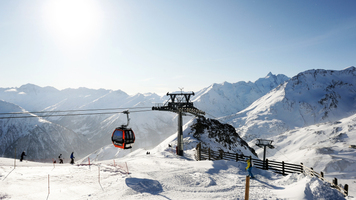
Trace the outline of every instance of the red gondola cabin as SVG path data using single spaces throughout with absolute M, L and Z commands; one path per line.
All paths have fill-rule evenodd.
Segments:
M 118 127 L 120 128 L 116 128 L 112 134 L 112 141 L 114 146 L 118 148 L 125 149 L 131 149 L 135 141 L 135 135 L 132 129 L 128 128 Z

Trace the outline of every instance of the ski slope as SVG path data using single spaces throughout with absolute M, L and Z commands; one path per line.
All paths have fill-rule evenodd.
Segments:
M 14 170 L 14 159 L 0 158 L 0 199 L 12 199 L 16 200 L 31 199 L 141 199 L 245 199 L 246 163 L 229 161 L 194 161 L 194 148 L 188 149 L 186 145 L 185 155 L 181 157 L 175 155 L 174 148 L 167 146 L 174 141 L 175 135 L 172 136 L 152 150 L 149 150 L 150 154 L 146 154 L 147 150 L 139 149 L 120 159 L 95 162 L 90 166 L 69 165 L 67 159 L 63 165 L 58 164 L 33 162 L 26 161 L 22 162 L 16 161 L 16 166 Z M 284 176 L 253 168 L 256 179 L 251 179 L 250 186 L 250 199 L 345 199 L 339 192 L 326 185 L 318 179 L 306 177 L 301 174 L 295 174 Z M 123 168 L 114 166 L 114 162 L 128 167 L 128 175 Z M 86 158 L 76 163 L 87 163 Z M 347 197 L 348 200 L 354 197 Z

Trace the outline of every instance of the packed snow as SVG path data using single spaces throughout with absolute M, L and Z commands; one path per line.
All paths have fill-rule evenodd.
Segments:
M 88 164 L 87 158 L 79 161 L 73 166 L 68 163 L 69 159 L 65 159 L 65 164 L 54 164 L 25 161 L 21 162 L 8 158 L 0 158 L 0 188 L 0 199 L 121 199 L 244 199 L 246 179 L 245 162 L 223 161 L 195 161 L 194 156 L 195 151 L 188 143 L 183 157 L 175 155 L 173 148 L 167 145 L 174 142 L 176 136 L 173 135 L 155 148 L 147 151 L 142 149 L 136 150 L 124 157 L 119 159 L 96 162 L 91 162 L 92 165 L 76 165 L 80 164 Z M 250 179 L 249 198 L 252 199 L 344 199 L 341 193 L 331 188 L 318 179 L 305 176 L 301 174 L 293 174 L 286 176 L 279 175 L 269 171 L 265 171 L 254 168 L 253 173 L 257 179 Z
M 244 199 L 244 191 L 246 175 L 244 162 L 220 161 L 194 161 L 194 148 L 198 141 L 188 133 L 189 124 L 184 127 L 184 141 L 185 153 L 183 157 L 175 156 L 176 118 L 174 113 L 153 111 L 147 112 L 131 113 L 131 126 L 135 131 L 137 140 L 133 149 L 121 151 L 111 145 L 110 136 L 114 128 L 126 122 L 126 116 L 120 114 L 100 115 L 80 117 L 59 117 L 18 119 L 0 119 L 1 155 L 9 158 L 0 158 L 0 199 L 101 199 Z M 330 182 L 335 177 L 339 179 L 339 185 L 349 184 L 349 196 L 345 199 L 356 199 L 356 149 L 352 147 L 356 142 L 356 78 L 356 67 L 351 67 L 344 70 L 308 70 L 297 75 L 290 79 L 283 75 L 276 76 L 271 73 L 255 82 L 246 82 L 214 84 L 197 92 L 192 100 L 196 107 L 206 112 L 209 117 L 220 117 L 220 122 L 226 122 L 233 126 L 240 137 L 262 157 L 262 149 L 254 145 L 256 138 L 271 139 L 276 148 L 267 150 L 268 159 L 298 164 L 302 162 L 318 172 L 323 171 Z M 160 97 L 155 94 L 139 94 L 131 96 L 122 91 L 95 90 L 84 88 L 60 90 L 50 87 L 40 87 L 30 84 L 15 88 L 0 88 L 0 113 L 34 111 L 46 111 L 109 108 L 150 108 L 157 103 L 165 103 L 166 96 Z M 251 180 L 250 199 L 344 199 L 341 193 L 330 187 L 327 182 L 297 174 L 282 176 L 272 172 L 253 169 L 257 179 Z M 49 163 L 43 159 L 52 159 L 60 152 L 65 155 L 74 150 L 79 159 L 77 164 L 87 164 L 89 158 L 92 165 L 70 165 L 68 158 L 63 165 Z M 19 155 L 24 148 L 28 154 L 28 161 L 20 162 L 10 159 L 15 154 Z M 225 144 L 215 144 L 217 137 L 204 142 L 209 146 L 229 151 Z M 235 151 L 240 147 L 229 145 Z M 190 120 L 189 115 L 184 121 Z

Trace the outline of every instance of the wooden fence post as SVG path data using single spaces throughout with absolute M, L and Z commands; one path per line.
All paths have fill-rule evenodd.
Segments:
M 348 184 L 345 184 L 344 188 L 346 192 L 346 196 L 348 196 Z
M 301 163 L 301 173 L 303 173 L 304 175 L 303 163 Z
M 199 143 L 199 149 L 198 154 L 199 152 L 198 156 L 198 159 L 201 160 L 201 143 Z
M 201 142 L 199 142 L 197 152 L 198 150 L 198 160 L 201 160 Z
M 268 164 L 268 159 L 266 159 L 265 166 L 265 170 L 268 170 L 269 169 Z
M 246 176 L 246 180 L 245 195 L 245 200 L 248 200 L 249 198 L 249 193 L 250 181 L 250 177 L 248 176 Z
M 334 177 L 333 182 L 336 186 L 338 185 L 338 181 L 337 178 L 335 178 Z
M 283 160 L 282 163 L 282 175 L 285 176 L 285 165 Z
M 208 160 L 211 160 L 211 151 L 209 147 L 208 150 Z
M 321 171 L 320 173 L 322 178 L 324 178 L 324 173 Z
M 237 163 L 239 159 L 238 156 L 239 156 L 237 152 L 236 155 L 236 161 Z
M 196 156 L 198 161 L 202 160 L 201 159 L 201 143 L 200 141 L 197 145 L 196 150 Z
M 219 156 L 221 160 L 223 159 L 223 155 L 224 151 L 223 150 L 219 150 Z

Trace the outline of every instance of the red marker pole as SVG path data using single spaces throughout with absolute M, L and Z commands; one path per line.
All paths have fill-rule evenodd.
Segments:
M 16 167 L 16 149 L 15 147 L 15 151 L 14 162 L 14 170 Z

